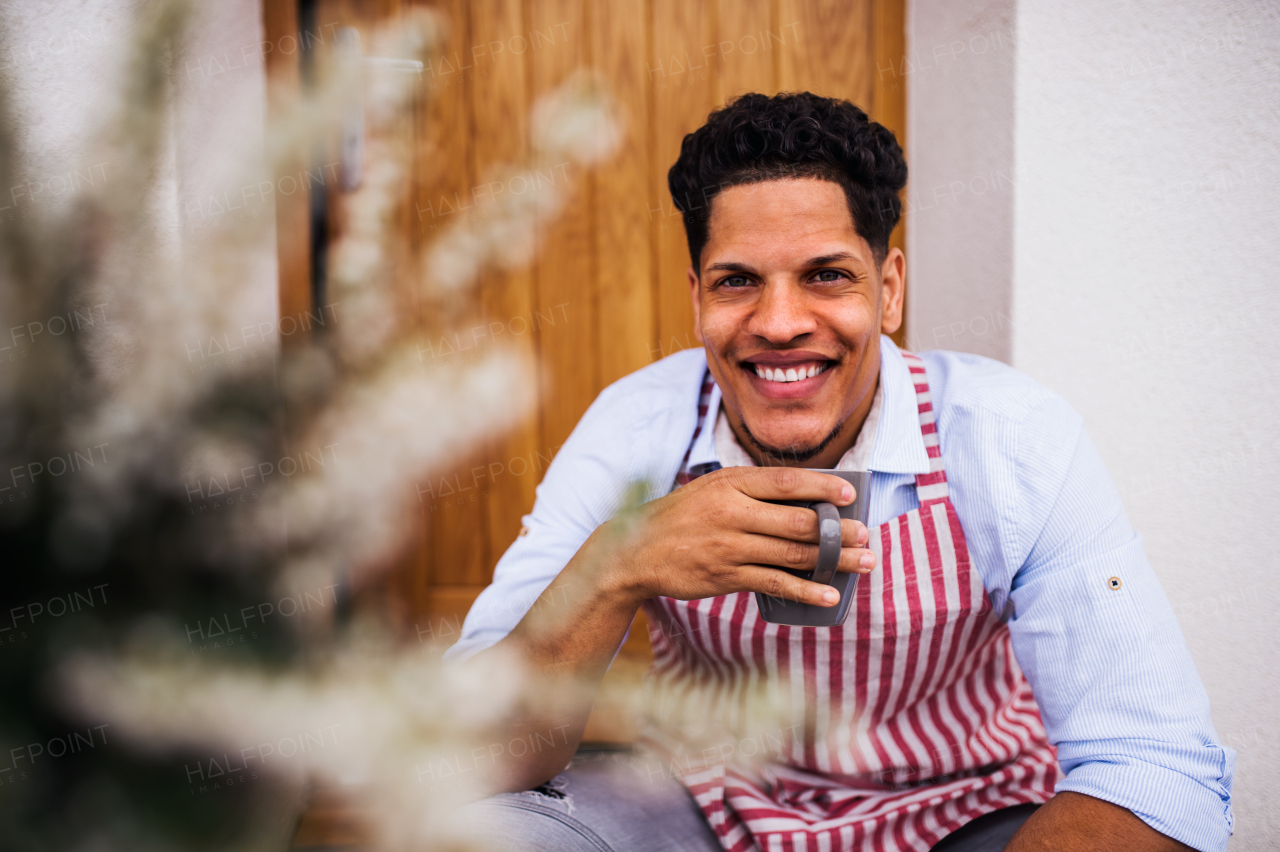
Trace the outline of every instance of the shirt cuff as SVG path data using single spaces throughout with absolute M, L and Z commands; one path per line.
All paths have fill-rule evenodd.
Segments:
M 1078 764 L 1055 788 L 1055 792 L 1075 792 L 1116 804 L 1129 810 L 1158 832 L 1188 845 L 1201 852 L 1225 852 L 1234 825 L 1229 797 L 1182 773 L 1162 766 L 1118 755 Z M 1227 756 L 1223 752 L 1224 770 Z

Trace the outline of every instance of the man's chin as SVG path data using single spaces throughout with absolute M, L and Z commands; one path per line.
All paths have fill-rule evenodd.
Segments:
M 826 435 L 815 441 L 810 436 L 808 440 L 791 440 L 784 443 L 776 441 L 776 436 L 771 434 L 763 438 L 754 434 L 745 420 L 742 421 L 743 430 L 753 446 L 769 459 L 784 464 L 795 464 L 804 463 L 821 454 L 838 436 L 845 423 L 839 422 Z

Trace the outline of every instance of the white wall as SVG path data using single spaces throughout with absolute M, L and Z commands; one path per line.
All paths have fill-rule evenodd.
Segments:
M 1240 752 L 1236 778 L 1234 851 L 1273 849 L 1280 828 L 1280 630 L 1280 586 L 1272 577 L 1280 542 L 1279 398 L 1274 371 L 1280 367 L 1280 296 L 1276 292 L 1280 255 L 1280 64 L 1280 13 L 1274 3 L 1236 3 L 1075 0 L 1071 3 L 1017 2 L 1011 146 L 1015 173 L 1010 286 L 995 276 L 964 293 L 942 270 L 994 265 L 990 255 L 1010 251 L 1002 220 L 989 239 L 970 227 L 971 242 L 926 239 L 941 221 L 911 224 L 911 341 L 930 347 L 926 324 L 980 313 L 1011 295 L 1011 319 L 996 342 L 958 336 L 938 344 L 988 354 L 1008 352 L 1011 363 L 1062 394 L 1084 415 L 1175 609 L 1212 701 L 1215 723 L 1224 740 Z M 963 105 L 926 111 L 954 82 L 918 74 L 911 82 L 911 164 L 916 181 L 978 163 L 986 127 L 963 119 Z M 971 2 L 967 17 L 953 3 L 917 1 L 911 13 L 910 50 L 946 39 L 934 21 L 976 21 L 990 6 Z M 991 135 L 1002 146 L 1009 130 L 998 119 Z
M 261 0 L 220 0 L 216 3 L 193 3 L 183 48 L 171 81 L 174 95 L 167 154 L 160 180 L 158 225 L 180 259 L 183 279 L 236 265 L 224 278 L 237 284 L 217 294 L 210 309 L 233 334 L 244 325 L 276 328 L 278 309 L 273 193 L 269 191 L 243 192 L 271 179 L 263 153 L 266 87 Z M 21 217 L 50 220 L 82 190 L 105 184 L 125 167 L 100 141 L 103 128 L 113 129 L 121 112 L 125 65 L 131 60 L 139 24 L 149 4 L 143 0 L 29 0 L 0 4 L 0 74 L 13 81 L 11 108 L 17 129 L 16 186 L 0 188 L 0 224 Z M 199 352 L 200 338 L 179 337 L 171 348 L 175 358 L 204 371 L 226 365 Z M 237 232 L 242 251 L 225 258 L 227 236 Z M 275 357 L 274 330 L 260 347 L 262 357 Z
M 166 160 L 161 164 L 156 221 L 166 245 L 180 255 L 181 284 L 194 280 L 194 271 L 235 264 L 236 276 L 221 292 L 212 294 L 222 321 L 233 332 L 242 325 L 276 321 L 278 314 L 274 208 L 271 195 L 234 213 L 218 214 L 212 199 L 270 177 L 263 155 L 265 104 L 262 14 L 260 0 L 221 0 L 193 4 L 184 56 L 175 73 Z M 0 228 L 20 217 L 50 221 L 75 198 L 75 188 L 101 187 L 123 165 L 98 143 L 100 128 L 117 126 L 126 61 L 130 59 L 145 0 L 26 0 L 0 4 L 0 70 L 11 93 L 16 147 L 15 186 L 0 187 Z M 259 806 L 266 817 L 262 848 L 286 848 L 306 794 L 300 777 L 294 787 L 275 785 L 263 789 Z M 221 368 L 213 359 L 191 358 L 188 338 L 178 333 L 164 343 L 177 369 Z M 241 241 L 234 259 L 219 256 L 219 236 L 232 229 L 249 229 L 255 238 Z M 126 330 L 120 339 L 135 337 L 140 318 L 108 305 L 107 321 Z M 275 341 L 267 335 L 262 357 L 275 357 Z
M 990 0 L 986 2 L 935 2 L 911 4 L 909 53 L 896 69 L 906 82 L 908 103 L 909 184 L 904 200 L 912 287 L 908 299 L 908 345 L 914 349 L 963 349 L 1009 362 L 1013 259 L 1014 0 Z

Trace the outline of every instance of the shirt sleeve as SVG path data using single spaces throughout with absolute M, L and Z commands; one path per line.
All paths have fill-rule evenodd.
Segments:
M 1059 397 L 1039 405 L 1018 429 L 1016 459 L 1019 487 L 1010 515 L 1017 517 L 1017 550 L 1026 554 L 1012 581 L 1013 614 L 1009 621 L 1015 655 L 1031 685 L 1064 774 L 1056 790 L 1078 792 L 1125 807 L 1159 832 L 1204 852 L 1225 850 L 1233 824 L 1230 802 L 1235 752 L 1221 745 L 1211 723 L 1208 699 L 1171 607 L 1145 555 L 1140 536 L 1130 527 L 1118 495 L 1099 455 L 1082 428 L 1079 416 Z
M 533 511 L 522 518 L 524 530 L 496 564 L 493 582 L 483 590 L 465 617 L 459 641 L 445 652 L 446 659 L 465 659 L 499 642 L 514 628 L 596 528 L 613 517 L 621 506 L 630 481 L 644 477 L 630 467 L 637 454 L 621 451 L 630 445 L 626 400 L 609 389 L 593 403 L 554 458 L 537 490 Z

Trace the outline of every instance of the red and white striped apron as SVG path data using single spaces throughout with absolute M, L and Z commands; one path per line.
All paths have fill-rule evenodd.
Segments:
M 753 594 L 739 593 L 692 601 L 658 598 L 646 603 L 655 661 L 649 675 L 650 727 L 643 737 L 691 791 L 726 850 L 742 850 L 927 850 L 948 834 L 982 814 L 1013 805 L 1048 801 L 1059 776 L 1055 753 L 1047 739 L 1033 695 L 1014 658 L 1008 628 L 993 611 L 978 573 L 971 565 L 964 535 L 950 498 L 924 366 L 918 357 L 904 352 L 917 392 L 920 427 L 931 463 L 931 472 L 915 477 L 919 508 L 872 529 L 870 543 L 878 558 L 878 569 L 859 579 L 851 611 L 843 627 L 821 628 L 769 624 L 760 619 Z M 682 701 L 687 720 L 690 700 L 707 714 L 732 721 L 744 714 L 748 695 L 762 684 L 783 691 L 792 725 L 768 742 L 751 740 L 750 753 L 773 744 L 768 763 L 748 760 L 748 740 L 684 753 L 681 734 L 663 726 L 661 707 Z

